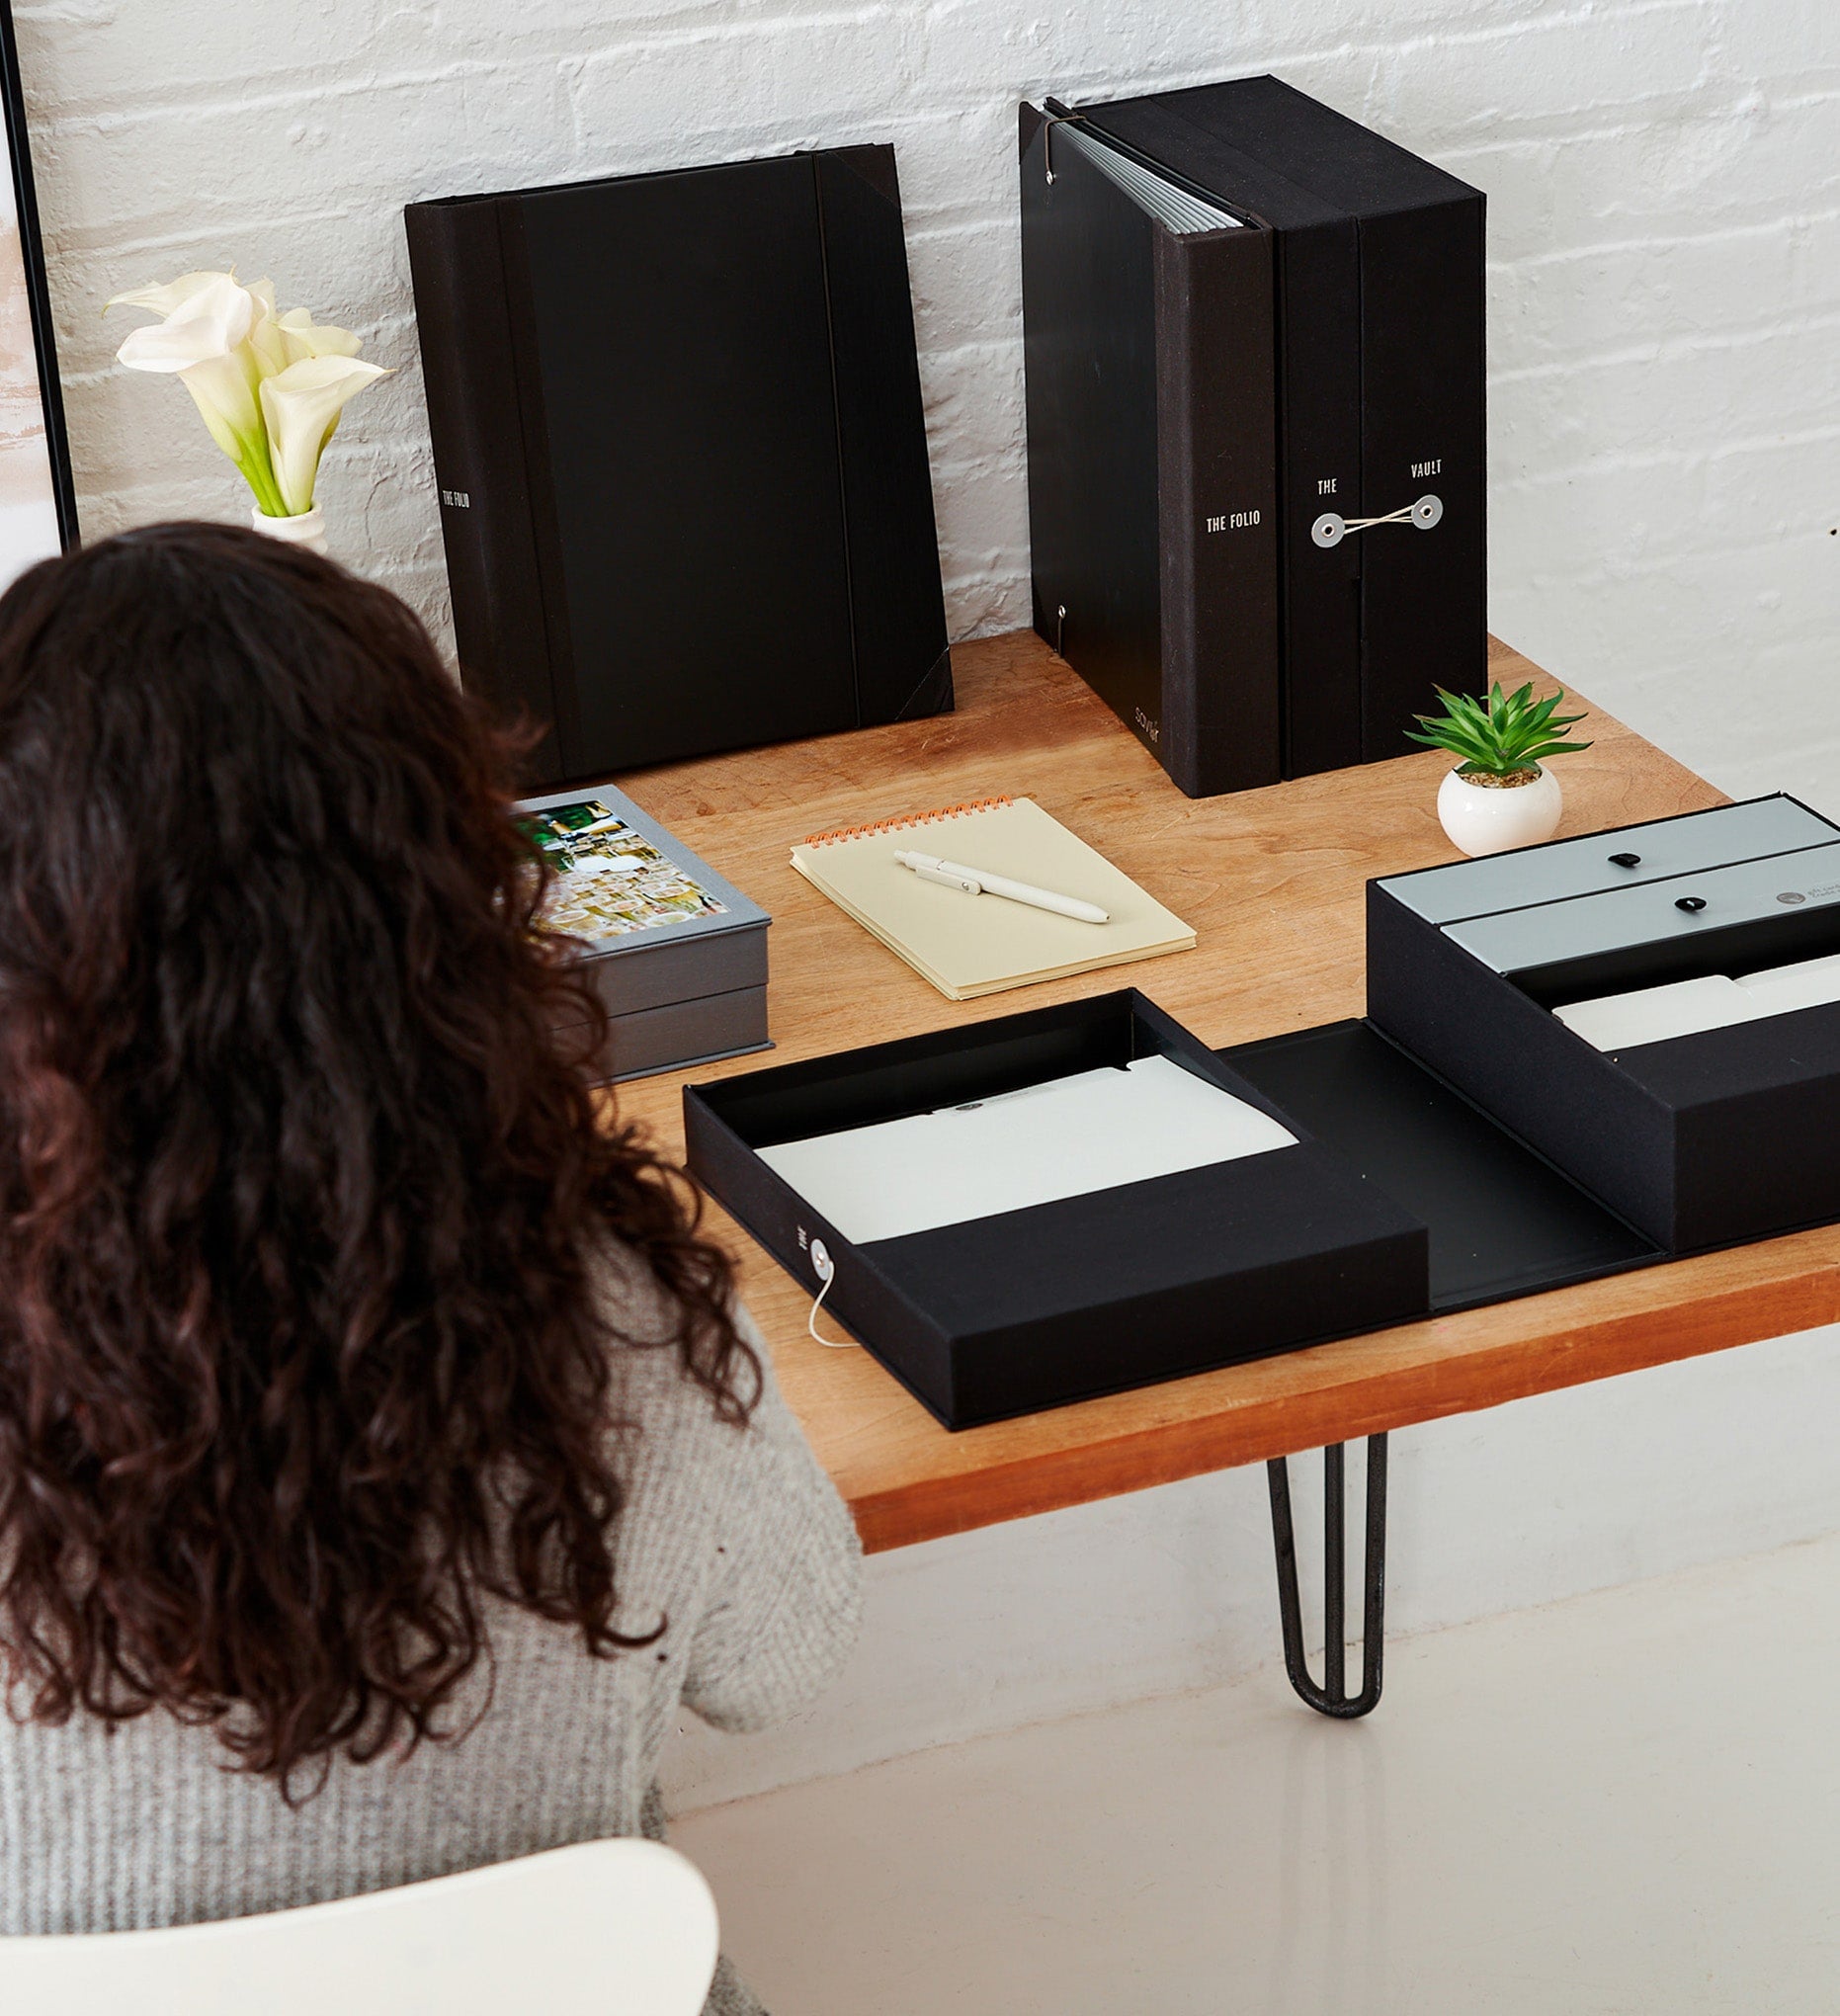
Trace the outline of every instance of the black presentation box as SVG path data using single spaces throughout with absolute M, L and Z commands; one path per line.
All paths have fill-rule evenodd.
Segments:
M 815 1296 L 810 1241 L 822 1238 L 837 1268 L 825 1305 L 949 1428 L 960 1428 L 1406 1320 L 1429 1307 L 1428 1228 L 1278 1104 L 1134 989 L 685 1089 L 687 1159 L 693 1174 Z M 768 1166 L 757 1151 L 785 1142 L 974 1101 L 1158 1053 L 1281 1121 L 1296 1137 L 1295 1146 L 921 1232 L 852 1244 Z
M 1840 1218 L 1840 1003 L 1814 1006 L 1605 1053 L 1554 1018 L 1553 1007 L 1669 982 L 1751 971 L 1840 953 L 1840 828 L 1791 798 L 1780 796 L 1370 882 L 1368 906 L 1369 1020 L 1671 1254 L 1739 1241 Z

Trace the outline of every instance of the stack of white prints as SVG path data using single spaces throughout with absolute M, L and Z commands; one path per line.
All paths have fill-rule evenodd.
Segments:
M 1601 1051 L 1615 1051 L 1817 1005 L 1840 1002 L 1840 956 L 1830 956 L 1738 976 L 1715 975 L 1573 1003 L 1553 1009 L 1556 1018 Z
M 1166 1056 L 1154 1054 L 1122 1067 L 1099 1068 L 979 1101 L 768 1147 L 759 1151 L 763 1159 L 845 1237 L 858 1244 L 966 1221 L 1296 1145 L 1296 1137 L 1278 1121 Z

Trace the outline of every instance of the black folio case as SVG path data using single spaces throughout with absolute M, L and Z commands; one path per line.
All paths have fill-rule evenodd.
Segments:
M 1603 1053 L 1552 1016 L 1552 1006 L 1617 991 L 1840 954 L 1840 826 L 1783 795 L 1369 883 L 1369 1017 L 1209 1051 L 1139 993 L 1120 993 L 685 1089 L 689 1167 L 814 1296 L 809 1240 L 822 1236 L 837 1264 L 826 1304 L 947 1427 L 959 1428 L 1411 1319 L 1500 1301 L 1840 1218 L 1840 1001 Z M 1297 1146 L 909 1236 L 851 1245 L 758 1157 L 764 1146 L 1000 1093 L 1155 1051 L 1282 1120 Z
M 952 681 L 893 148 L 859 146 L 739 164 L 415 204 L 405 213 L 459 653 L 467 686 L 549 728 L 535 763 L 543 783 L 949 711 Z
M 1438 686 L 1479 692 L 1487 653 L 1482 195 L 1272 77 L 1099 105 L 1021 109 L 1023 262 L 1036 627 L 1113 705 L 1193 797 L 1407 753 L 1403 735 Z M 1175 235 L 1060 136 L 1075 125 L 1127 157 L 1220 205 L 1241 226 L 1202 235 Z M 1416 519 L 1348 531 L 1348 522 L 1417 506 Z
M 1271 350 L 1272 261 L 1268 235 L 1234 227 L 1182 236 L 1164 227 L 1087 156 L 1068 143 L 1053 151 L 1054 121 L 1025 104 L 1020 111 L 1028 469 L 1035 629 L 1078 670 L 1192 798 L 1276 782 L 1281 744 Z

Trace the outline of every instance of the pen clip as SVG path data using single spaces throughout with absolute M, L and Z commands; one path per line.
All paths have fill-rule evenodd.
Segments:
M 983 893 L 982 884 L 975 878 L 951 872 L 942 867 L 926 866 L 910 860 L 907 865 L 914 874 L 922 880 L 958 889 L 964 893 L 975 895 Z

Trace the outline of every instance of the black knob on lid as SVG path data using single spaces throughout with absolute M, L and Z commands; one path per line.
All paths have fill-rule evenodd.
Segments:
M 1706 899 L 1689 895 L 1676 899 L 1675 907 L 1683 912 L 1694 913 L 1702 911 L 1707 907 Z
M 1611 864 L 1627 869 L 1632 869 L 1640 864 L 1641 856 L 1629 852 L 1619 852 L 1608 857 Z

